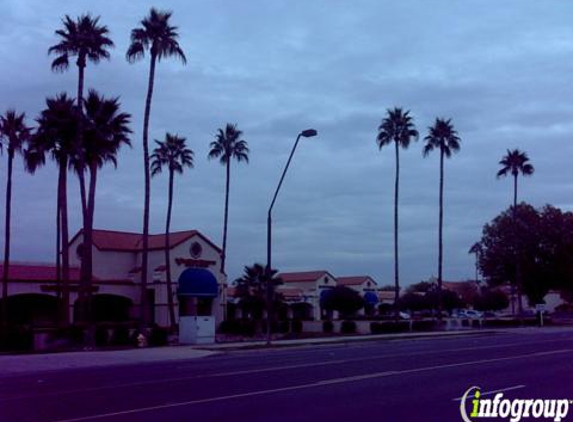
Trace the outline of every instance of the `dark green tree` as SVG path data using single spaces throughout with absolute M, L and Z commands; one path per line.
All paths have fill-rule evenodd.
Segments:
M 150 57 L 150 66 L 148 84 L 143 123 L 143 153 L 144 175 L 144 212 L 143 221 L 141 273 L 141 296 L 140 300 L 141 314 L 141 324 L 146 326 L 148 319 L 147 296 L 148 260 L 150 195 L 150 160 L 148 136 L 151 107 L 155 78 L 156 64 L 162 60 L 171 57 L 177 58 L 185 65 L 186 57 L 178 42 L 178 28 L 170 23 L 172 13 L 159 11 L 153 7 L 148 14 L 141 22 L 141 26 L 132 30 L 131 35 L 131 42 L 126 55 L 128 62 L 133 63 L 144 58 L 147 50 Z
M 242 131 L 238 130 L 236 125 L 228 123 L 224 130 L 219 128 L 215 141 L 211 142 L 208 157 L 210 159 L 219 158 L 220 164 L 225 166 L 226 172 L 225 199 L 224 217 L 223 238 L 221 269 L 223 273 L 225 269 L 227 246 L 228 219 L 229 203 L 230 181 L 231 176 L 230 172 L 231 166 L 231 162 L 234 158 L 239 162 L 243 161 L 248 163 L 248 158 L 249 150 L 246 141 L 241 139 L 242 135 Z
M 395 148 L 395 162 L 396 166 L 395 177 L 394 204 L 394 259 L 395 303 L 398 303 L 400 287 L 399 278 L 399 268 L 398 239 L 399 227 L 398 214 L 399 192 L 399 179 L 400 171 L 399 148 L 407 149 L 412 141 L 416 141 L 419 135 L 409 111 L 404 112 L 401 108 L 395 108 L 392 110 L 387 110 L 387 114 L 378 127 L 377 143 L 380 150 L 385 146 L 394 144 Z M 396 316 L 398 316 L 398 307 L 396 307 Z
M 110 55 L 108 50 L 114 46 L 112 40 L 108 37 L 109 31 L 107 27 L 99 24 L 99 17 L 93 17 L 89 14 L 84 14 L 74 20 L 70 16 L 66 15 L 63 20 L 63 28 L 55 31 L 61 41 L 49 48 L 48 53 L 56 56 L 52 63 L 52 70 L 62 72 L 68 69 L 70 58 L 75 58 L 78 69 L 77 102 L 77 110 L 79 115 L 83 115 L 85 69 L 88 63 L 98 64 L 102 59 L 109 59 Z M 86 158 L 81 155 L 83 151 L 83 139 L 84 131 L 82 126 L 84 120 L 80 118 L 77 125 L 75 152 L 76 162 L 75 166 L 80 182 L 80 191 L 84 231 L 83 246 L 84 256 L 81 263 L 81 276 L 83 287 L 89 285 L 92 276 L 91 272 L 92 266 L 92 242 L 89 227 L 88 202 L 85 175 L 87 168 Z M 62 240 L 62 244 L 67 244 L 68 240 L 66 236 Z M 87 292 L 80 290 L 80 296 L 85 296 Z
M 118 98 L 105 98 L 94 90 L 90 90 L 84 102 L 84 111 L 81 116 L 82 144 L 78 146 L 71 158 L 71 164 L 78 175 L 87 172 L 89 176 L 87 191 L 86 211 L 84 216 L 83 239 L 81 251 L 81 258 L 83 271 L 81 279 L 80 300 L 85 307 L 80 318 L 92 320 L 88 306 L 91 288 L 93 269 L 92 249 L 93 245 L 93 227 L 96 203 L 96 193 L 98 172 L 107 162 L 117 168 L 117 156 L 122 146 L 131 146 L 129 137 L 132 132 L 130 128 L 131 115 L 121 111 L 121 105 Z
M 236 296 L 240 301 L 243 311 L 252 316 L 257 315 L 261 315 L 265 307 L 267 298 L 267 289 L 269 285 L 267 278 L 266 267 L 260 263 L 256 263 L 251 266 L 244 266 L 243 275 L 235 280 Z M 283 280 L 276 276 L 278 271 L 274 269 L 270 271 L 273 299 L 276 305 L 281 299 L 280 294 L 276 292 L 276 287 L 283 284 Z M 277 309 L 277 306 L 273 306 L 273 309 Z
M 170 254 L 170 226 L 173 201 L 174 181 L 174 177 L 175 173 L 182 174 L 185 168 L 192 168 L 194 164 L 194 152 L 186 146 L 186 138 L 166 133 L 164 142 L 155 140 L 156 146 L 151 157 L 151 175 L 155 176 L 162 172 L 165 166 L 168 170 L 168 201 L 165 232 L 165 261 L 169 312 L 171 329 L 174 331 L 176 322 L 175 315 L 175 309 L 173 297 L 173 291 L 171 275 Z
M 454 128 L 451 119 L 443 119 L 437 118 L 433 126 L 429 128 L 429 134 L 424 138 L 426 142 L 422 153 L 426 157 L 434 150 L 439 151 L 440 157 L 439 167 L 440 171 L 439 194 L 439 213 L 438 236 L 438 277 L 437 284 L 438 306 L 438 317 L 441 321 L 442 311 L 442 303 L 441 298 L 443 274 L 443 202 L 444 178 L 444 159 L 449 158 L 460 149 L 460 139 L 457 132 Z
M 67 179 L 68 167 L 77 149 L 76 140 L 78 129 L 79 114 L 75 105 L 75 100 L 63 93 L 55 97 L 46 98 L 46 107 L 37 119 L 37 129 L 30 140 L 29 147 L 26 153 L 26 166 L 29 173 L 34 173 L 45 164 L 47 155 L 58 165 L 57 200 L 56 214 L 57 220 L 56 252 L 57 280 L 57 294 L 61 301 L 62 306 L 60 322 L 66 324 L 69 319 L 69 253 L 68 230 Z
M 338 311 L 342 317 L 347 317 L 353 315 L 365 306 L 365 302 L 358 292 L 345 286 L 335 286 L 334 288 L 327 290 L 321 301 L 321 305 L 324 310 L 331 311 Z
M 510 175 L 513 177 L 514 184 L 513 201 L 513 207 L 514 229 L 517 232 L 516 212 L 517 202 L 518 178 L 519 174 L 526 176 L 531 176 L 534 172 L 534 167 L 530 164 L 529 159 L 526 153 L 519 150 L 518 148 L 514 150 L 507 150 L 507 154 L 502 159 L 499 163 L 502 167 L 497 174 L 498 178 Z M 521 260 L 520 256 L 522 252 L 516 247 L 514 259 L 516 263 L 515 284 L 518 294 L 518 305 L 520 313 L 522 312 L 522 299 L 523 281 L 521 278 L 522 269 L 520 265 Z M 517 243 L 517 233 L 515 235 Z
M 8 284 L 10 260 L 11 220 L 12 190 L 13 167 L 14 159 L 17 154 L 21 154 L 27 143 L 30 137 L 30 129 L 26 125 L 24 113 L 19 114 L 14 110 L 8 110 L 5 114 L 0 116 L 0 147 L 5 146 L 7 151 L 8 159 L 6 186 L 5 215 L 5 233 L 4 256 L 2 280 L 2 311 L 0 317 L 4 326 L 7 324 L 8 316 Z

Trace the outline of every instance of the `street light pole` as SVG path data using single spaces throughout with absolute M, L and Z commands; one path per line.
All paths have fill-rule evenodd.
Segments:
M 276 201 L 277 197 L 290 164 L 301 137 L 309 138 L 317 135 L 317 131 L 313 129 L 308 129 L 299 133 L 297 137 L 276 189 L 268 210 L 267 219 L 267 262 L 265 274 L 267 279 L 267 316 L 266 339 L 267 346 L 271 344 L 271 323 L 273 291 L 272 276 L 272 210 Z

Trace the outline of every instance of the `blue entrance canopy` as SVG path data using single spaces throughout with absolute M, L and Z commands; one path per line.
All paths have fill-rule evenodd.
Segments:
M 364 295 L 364 300 L 370 305 L 375 305 L 378 303 L 378 299 L 377 295 L 373 292 L 366 292 Z
M 214 298 L 218 296 L 218 284 L 216 279 L 212 273 L 208 270 L 200 268 L 188 268 L 181 273 L 178 282 L 179 285 L 178 290 L 178 296 L 204 297 L 205 298 Z

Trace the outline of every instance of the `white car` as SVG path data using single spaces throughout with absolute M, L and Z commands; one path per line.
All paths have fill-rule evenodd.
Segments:
M 458 317 L 463 318 L 478 319 L 483 317 L 483 313 L 479 311 L 473 310 L 460 310 L 458 313 Z

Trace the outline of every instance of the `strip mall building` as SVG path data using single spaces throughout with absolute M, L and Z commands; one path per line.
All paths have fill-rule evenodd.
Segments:
M 234 297 L 234 288 L 227 288 L 226 275 L 221 272 L 221 249 L 197 230 L 170 233 L 169 247 L 173 297 L 177 321 L 180 327 L 186 316 L 211 317 L 213 329 L 225 318 L 228 303 L 235 304 L 230 307 L 239 311 L 233 316 L 240 316 L 240 300 Z M 93 255 L 92 308 L 95 321 L 117 322 L 135 320 L 140 316 L 141 280 L 142 234 L 107 230 L 93 230 Z M 55 321 L 62 297 L 61 290 L 69 293 L 68 320 L 74 322 L 77 309 L 83 236 L 81 230 L 70 240 L 69 257 L 71 267 L 69 281 L 66 286 L 58 285 L 55 266 L 50 264 L 10 263 L 8 297 L 10 318 L 13 322 L 38 325 L 50 325 Z M 380 291 L 376 282 L 370 276 L 336 277 L 327 271 L 307 271 L 278 274 L 284 283 L 277 289 L 285 301 L 284 318 L 319 320 L 326 315 L 320 303 L 326 291 L 338 285 L 345 285 L 357 291 L 373 307 L 380 302 L 393 302 L 393 292 Z M 166 274 L 165 235 L 150 235 L 149 240 L 147 303 L 152 322 L 162 326 L 169 326 L 168 292 Z
M 98 321 L 122 321 L 136 319 L 140 313 L 142 240 L 141 234 L 106 230 L 93 230 L 93 276 L 92 289 L 94 318 Z M 226 300 L 226 276 L 221 271 L 221 249 L 197 230 L 170 233 L 170 263 L 174 300 L 178 315 L 213 316 L 216 325 L 223 319 Z M 52 322 L 57 314 L 59 285 L 56 280 L 56 269 L 54 265 L 47 264 L 11 263 L 9 271 L 8 298 L 10 317 L 14 322 L 40 324 Z M 150 235 L 149 239 L 147 303 L 151 320 L 161 326 L 169 326 L 169 318 L 164 235 Z M 81 256 L 82 230 L 70 240 L 70 280 L 64 290 L 69 292 L 69 320 L 73 322 L 78 297 Z

